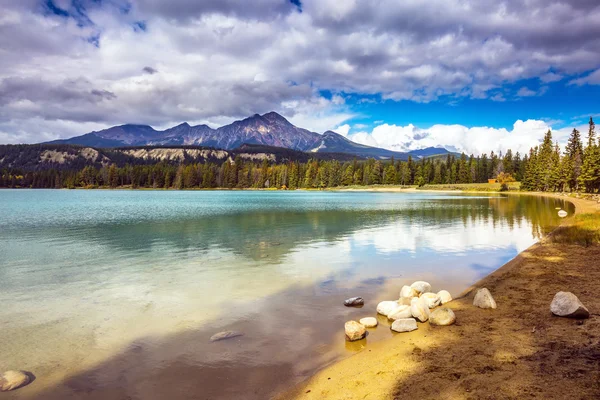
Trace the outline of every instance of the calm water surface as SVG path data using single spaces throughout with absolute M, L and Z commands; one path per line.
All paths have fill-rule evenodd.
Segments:
M 454 296 L 534 243 L 558 223 L 556 206 L 574 212 L 571 205 L 560 200 L 522 196 L 351 192 L 106 191 L 0 190 L 0 370 L 25 368 L 37 376 L 35 383 L 5 396 L 9 398 L 160 399 L 262 399 L 310 375 L 317 368 L 392 335 L 386 320 L 361 343 L 345 343 L 342 324 L 347 320 L 375 315 L 377 301 L 397 298 L 400 287 L 420 278 L 432 282 L 435 290 L 448 289 Z M 210 335 L 228 329 L 243 330 L 245 337 L 209 344 Z M 344 298 L 363 295 L 367 303 L 361 310 L 342 307 Z

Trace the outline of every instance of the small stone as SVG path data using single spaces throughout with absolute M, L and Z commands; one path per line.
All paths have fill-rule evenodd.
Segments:
M 417 297 L 419 294 L 419 292 L 415 289 L 410 286 L 404 285 L 406 286 L 403 286 L 400 292 L 400 298 L 408 298 Z
M 430 314 L 429 319 L 430 324 L 435 325 L 442 326 L 453 325 L 456 321 L 456 317 L 454 313 L 451 309 L 444 307 L 435 310 Z
M 423 293 L 421 296 L 421 300 L 422 298 L 430 309 L 434 308 L 440 305 L 441 300 L 439 296 L 435 293 L 427 292 L 429 293 Z
M 29 375 L 22 371 L 18 371 L 10 370 L 12 371 L 7 371 L 0 375 L 0 392 L 4 392 L 14 390 L 29 384 L 31 380 Z
M 348 307 L 364 306 L 364 299 L 361 297 L 352 297 L 354 298 L 350 298 L 344 301 L 344 305 Z
M 474 306 L 485 309 L 489 308 L 496 309 L 497 307 L 496 303 L 492 296 L 490 292 L 487 288 L 481 288 L 483 289 L 478 289 L 475 295 L 473 303 Z
M 360 319 L 358 322 L 367 328 L 372 328 L 377 327 L 378 323 L 377 319 L 373 317 L 367 317 Z
M 420 298 L 413 298 L 411 306 L 410 305 L 411 314 L 413 317 L 421 322 L 425 322 L 429 319 L 430 311 L 425 301 Z
M 562 317 L 566 317 L 570 318 L 583 319 L 589 318 L 589 311 L 580 301 L 577 296 L 570 292 L 564 292 L 560 291 L 555 295 L 550 306 L 550 309 L 553 314 Z
M 408 332 L 416 330 L 418 328 L 416 320 L 413 318 L 401 318 L 403 319 L 398 319 L 393 322 L 391 326 L 392 331 L 403 333 L 401 332 Z
M 345 334 L 349 341 L 354 341 L 362 339 L 366 336 L 366 331 L 365 326 L 355 321 L 349 321 L 345 323 Z
M 397 308 L 399 304 L 398 303 L 397 301 L 381 301 L 377 306 L 377 311 L 378 313 L 386 316 L 392 311 Z
M 566 211 L 562 210 L 558 211 L 558 215 L 560 218 L 564 218 L 569 214 Z
M 426 293 L 431 291 L 431 286 L 428 282 L 422 281 L 417 281 L 410 285 L 411 288 L 415 289 L 418 293 L 419 295 L 423 293 Z
M 393 320 L 408 318 L 412 317 L 411 308 L 409 305 L 399 305 L 397 308 L 392 311 L 387 315 L 388 319 Z
M 213 342 L 224 340 L 236 337 L 242 336 L 245 335 L 241 332 L 235 331 L 225 331 L 217 333 L 212 336 L 211 335 L 210 341 Z
M 449 292 L 445 290 L 442 290 L 437 293 L 437 294 L 440 299 L 440 302 L 442 305 L 452 301 L 452 297 Z

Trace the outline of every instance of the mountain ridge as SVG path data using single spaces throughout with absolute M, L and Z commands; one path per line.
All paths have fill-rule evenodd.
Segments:
M 110 148 L 133 146 L 201 146 L 227 150 L 233 150 L 245 144 L 271 146 L 305 152 L 322 153 L 344 153 L 363 158 L 389 159 L 393 157 L 397 159 L 406 160 L 409 155 L 418 158 L 428 157 L 431 152 L 437 155 L 450 153 L 446 149 L 428 150 L 433 148 L 421 149 L 414 152 L 401 152 L 359 144 L 331 130 L 321 134 L 294 125 L 278 113 L 272 111 L 262 115 L 256 114 L 214 129 L 205 124 L 192 126 L 186 122 L 164 130 L 157 130 L 148 125 L 138 124 L 124 124 L 70 138 L 51 141 L 44 144 L 72 144 L 95 147 Z

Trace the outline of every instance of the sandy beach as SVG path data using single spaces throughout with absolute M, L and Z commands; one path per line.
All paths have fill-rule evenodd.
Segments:
M 434 327 L 425 322 L 414 332 L 397 334 L 391 339 L 370 345 L 355 355 L 329 366 L 288 392 L 280 394 L 279 399 L 473 399 L 513 399 L 532 398 L 555 399 L 572 398 L 583 399 L 600 398 L 600 300 L 597 295 L 600 285 L 600 248 L 597 244 L 587 247 L 557 242 L 551 236 L 532 246 L 508 263 L 467 290 L 458 298 L 447 304 L 457 315 L 457 324 L 447 327 Z M 589 319 L 581 321 L 553 316 L 548 308 L 557 291 L 572 291 L 592 313 Z M 499 306 L 494 310 L 484 310 L 472 306 L 474 288 L 488 287 Z M 568 197 L 576 206 L 576 214 L 597 213 L 600 209 L 597 202 Z M 563 225 L 573 224 L 570 217 Z M 386 325 L 375 329 L 389 329 Z

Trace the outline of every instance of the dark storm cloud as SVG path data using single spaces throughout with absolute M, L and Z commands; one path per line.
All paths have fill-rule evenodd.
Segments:
M 204 0 L 200 1 L 178 0 L 171 0 L 167 2 L 160 0 L 137 0 L 135 3 L 140 11 L 145 14 L 152 15 L 159 15 L 163 17 L 181 20 L 186 20 L 201 17 L 205 15 L 215 14 L 219 14 L 241 18 L 246 18 L 260 20 L 267 20 L 293 12 L 300 9 L 299 1 L 289 2 L 285 0 L 255 0 L 251 1 L 243 0 Z
M 87 88 L 89 82 L 81 80 L 66 81 L 56 85 L 41 79 L 31 79 L 25 78 L 13 77 L 3 79 L 0 83 L 0 103 L 5 105 L 11 102 L 20 101 L 29 101 L 34 103 L 38 101 L 45 101 L 66 102 L 77 101 L 94 102 L 99 100 L 98 97 L 103 98 L 102 91 Z

